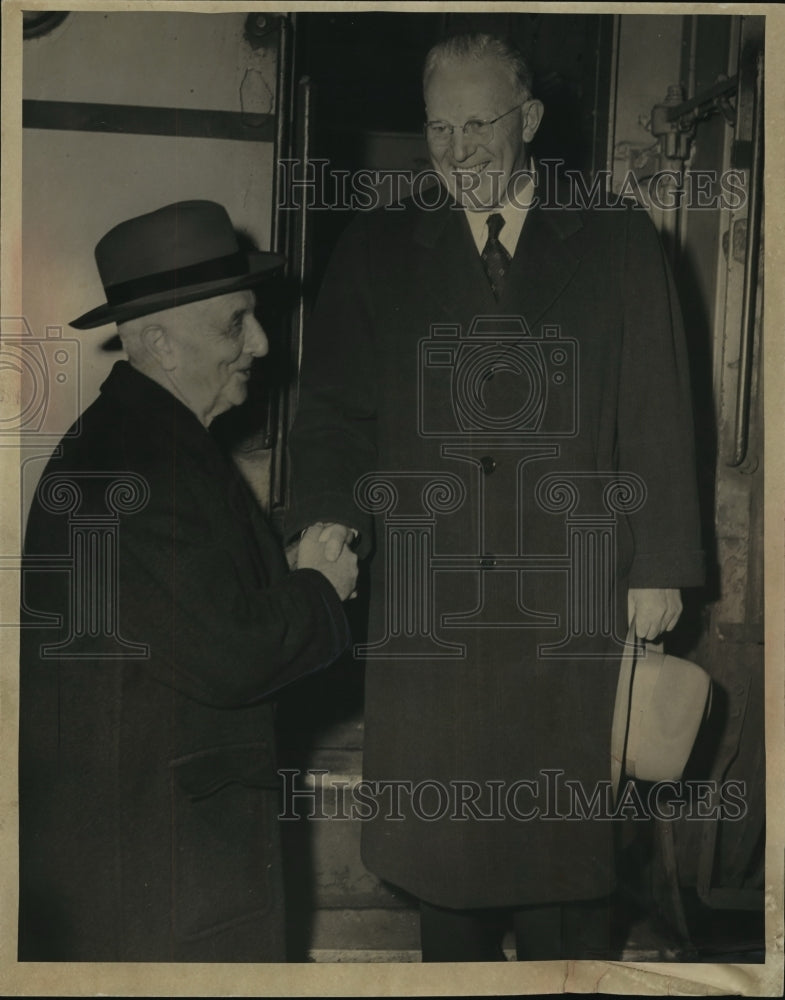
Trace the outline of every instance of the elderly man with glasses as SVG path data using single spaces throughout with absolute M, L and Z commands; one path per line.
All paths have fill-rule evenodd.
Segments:
M 369 642 L 356 654 L 366 660 L 364 777 L 379 798 L 363 829 L 363 859 L 368 869 L 419 899 L 424 961 L 501 960 L 504 928 L 515 926 L 518 958 L 545 959 L 608 954 L 609 899 L 615 888 L 614 823 L 610 822 L 610 732 L 621 653 L 630 620 L 640 638 L 652 639 L 673 628 L 681 614 L 680 588 L 702 583 L 702 566 L 686 351 L 674 290 L 654 228 L 642 208 L 621 205 L 603 210 L 545 200 L 528 149 L 544 113 L 523 58 L 511 44 L 490 35 L 450 37 L 429 52 L 424 71 L 427 143 L 444 197 L 358 215 L 339 242 L 325 276 L 305 344 L 299 409 L 291 438 L 294 490 L 291 533 L 318 522 L 332 557 L 354 536 L 361 556 L 371 555 Z

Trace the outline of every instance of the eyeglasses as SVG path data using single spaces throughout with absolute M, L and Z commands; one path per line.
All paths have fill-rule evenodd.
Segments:
M 441 120 L 427 121 L 424 126 L 425 133 L 429 141 L 434 145 L 445 145 L 449 143 L 456 128 L 460 128 L 465 138 L 481 143 L 489 142 L 493 136 L 493 126 L 497 122 L 522 106 L 518 104 L 504 113 L 491 120 L 470 119 L 461 126 L 457 126 Z

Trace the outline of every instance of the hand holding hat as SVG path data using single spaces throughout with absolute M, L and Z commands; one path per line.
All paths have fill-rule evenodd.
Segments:
M 680 779 L 690 754 L 709 700 L 711 680 L 703 669 L 690 661 L 669 655 L 636 641 L 636 626 L 634 620 L 630 623 L 618 681 L 611 733 L 611 778 L 615 795 L 618 789 L 623 769 L 629 777 L 650 781 L 675 781 Z

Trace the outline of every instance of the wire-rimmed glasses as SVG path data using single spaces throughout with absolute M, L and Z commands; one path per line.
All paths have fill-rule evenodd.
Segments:
M 493 125 L 523 105 L 518 104 L 492 120 L 470 119 L 461 126 L 453 125 L 445 121 L 439 120 L 425 121 L 424 128 L 426 137 L 434 146 L 446 145 L 450 142 L 455 129 L 460 128 L 464 137 L 474 142 L 485 143 L 491 141 L 493 134 Z

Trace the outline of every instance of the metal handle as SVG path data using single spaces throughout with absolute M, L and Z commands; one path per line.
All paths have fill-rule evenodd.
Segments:
M 274 132 L 270 250 L 287 257 L 287 226 L 281 207 L 281 180 L 278 165 L 281 158 L 288 155 L 291 93 L 291 63 L 290 50 L 291 26 L 287 15 L 283 15 L 279 20 L 274 117 Z M 268 509 L 272 511 L 280 490 L 278 482 L 279 468 L 278 453 L 281 449 L 280 429 L 278 419 L 281 395 L 286 391 L 280 387 L 275 391 L 270 391 L 267 400 L 264 427 L 264 448 L 271 451 L 270 472 L 268 491 Z
M 763 105 L 762 74 L 763 52 L 758 50 L 756 61 L 752 137 L 748 223 L 743 289 L 741 339 L 735 421 L 733 457 L 726 463 L 729 467 L 739 467 L 744 462 L 748 450 L 755 326 L 755 312 L 758 272 L 758 252 L 761 228 L 763 147 Z
M 300 208 L 286 210 L 286 226 L 280 221 L 276 230 L 279 252 L 283 252 L 288 262 L 288 283 L 297 297 L 289 327 L 288 346 L 293 370 L 299 374 L 306 306 L 304 294 L 308 264 L 308 224 L 307 199 Z M 281 388 L 271 407 L 270 426 L 275 426 L 275 440 L 271 473 L 270 508 L 273 512 L 287 506 L 289 489 L 286 456 L 286 439 L 292 414 L 295 406 L 297 386 L 296 382 Z M 311 83 L 307 76 L 298 81 L 297 88 L 289 87 L 288 123 L 292 128 L 288 151 L 303 174 L 307 174 L 310 150 Z M 281 193 L 286 198 L 286 193 L 278 190 L 281 179 L 276 177 L 276 216 L 280 218 Z

